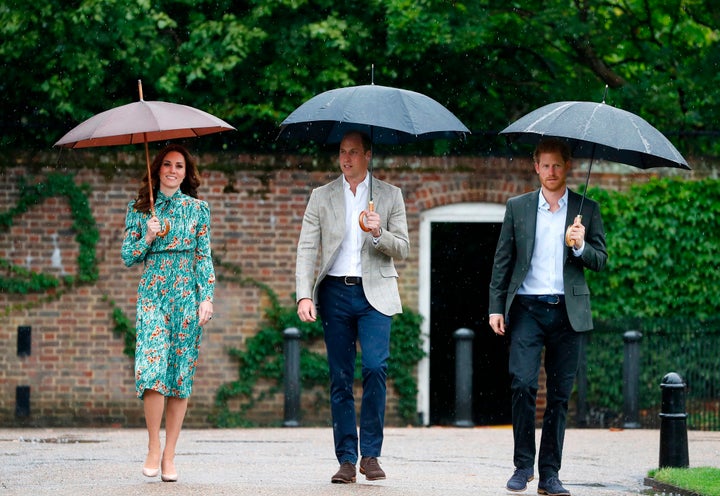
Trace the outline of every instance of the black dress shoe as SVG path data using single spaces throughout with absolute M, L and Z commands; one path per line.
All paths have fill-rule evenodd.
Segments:
M 527 490 L 527 483 L 534 479 L 534 473 L 532 468 L 521 469 L 517 468 L 512 476 L 508 481 L 506 485 L 507 490 L 514 492 L 521 492 Z
M 551 477 L 547 479 L 539 481 L 537 490 L 538 494 L 550 496 L 571 496 L 570 492 L 562 486 L 561 481 L 556 477 Z

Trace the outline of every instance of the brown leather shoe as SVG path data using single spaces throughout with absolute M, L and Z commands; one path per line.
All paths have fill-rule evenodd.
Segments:
M 332 483 L 356 483 L 356 470 L 355 465 L 349 462 L 343 462 L 340 466 L 339 470 L 336 473 L 331 479 Z
M 362 457 L 360 463 L 360 473 L 365 475 L 366 479 L 371 481 L 378 480 L 382 480 L 386 478 L 386 473 L 382 470 L 376 457 Z

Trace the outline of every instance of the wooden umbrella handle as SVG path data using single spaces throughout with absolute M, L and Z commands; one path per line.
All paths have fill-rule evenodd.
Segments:
M 565 235 L 565 242 L 566 246 L 570 247 L 574 247 L 574 243 L 572 239 L 570 239 L 570 231 L 574 224 L 582 221 L 582 215 L 577 215 L 575 218 L 574 223 L 567 228 Z
M 169 233 L 170 227 L 170 222 L 166 219 L 165 219 L 161 222 L 164 224 L 162 229 L 158 232 L 158 236 L 162 238 L 163 238 Z
M 159 231 L 157 235 L 162 238 L 164 238 L 168 233 L 170 229 L 170 222 L 166 219 L 165 219 L 160 223 L 164 225 L 163 226 L 161 230 Z M 153 207 L 151 207 L 151 214 L 153 217 L 157 217 L 156 212 L 153 205 Z
M 359 219 L 359 223 L 360 227 L 364 232 L 368 232 L 372 230 L 364 224 L 364 219 L 366 215 L 366 211 L 364 211 L 360 214 Z M 374 210 L 374 203 L 371 199 L 368 203 L 368 211 L 373 212 Z

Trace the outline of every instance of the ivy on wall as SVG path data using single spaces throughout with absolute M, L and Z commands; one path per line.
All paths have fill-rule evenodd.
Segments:
M 630 318 L 687 317 L 698 321 L 716 316 L 720 307 L 720 302 L 713 289 L 720 286 L 720 259 L 717 252 L 720 245 L 720 181 L 711 179 L 696 181 L 684 181 L 677 179 L 654 179 L 645 184 L 637 185 L 626 192 L 614 192 L 592 189 L 588 194 L 600 203 L 606 232 L 608 256 L 607 268 L 601 273 L 588 272 L 588 280 L 593 293 L 593 314 L 601 319 L 614 318 Z
M 610 192 L 592 188 L 588 194 L 600 203 L 607 239 L 608 261 L 605 270 L 599 273 L 588 272 L 587 277 L 592 293 L 592 305 L 596 328 L 589 336 L 587 352 L 588 384 L 588 401 L 592 407 L 620 413 L 623 408 L 623 332 L 636 329 L 643 334 L 643 343 L 657 343 L 643 346 L 642 356 L 640 408 L 655 407 L 660 399 L 657 386 L 665 372 L 677 368 L 695 379 L 690 396 L 716 398 L 718 355 L 709 349 L 704 353 L 693 352 L 698 343 L 711 343 L 720 330 L 720 302 L 714 289 L 720 286 L 720 181 L 712 179 L 697 181 L 683 181 L 676 179 L 654 179 L 645 184 L 633 186 L 626 192 Z
M 136 341 L 136 329 L 133 324 L 133 323 L 126 315 L 121 308 L 117 306 L 113 299 L 111 301 L 107 295 L 103 295 L 103 301 L 108 302 L 112 309 L 112 318 L 114 323 L 113 330 L 116 335 L 122 337 L 124 344 L 123 353 L 129 357 L 134 359 L 135 355 Z
M 327 359 L 324 354 L 313 351 L 322 347 L 323 333 L 320 321 L 305 323 L 298 318 L 295 305 L 282 306 L 276 294 L 266 285 L 242 277 L 239 267 L 216 260 L 215 264 L 225 269 L 230 275 L 219 275 L 218 279 L 244 284 L 255 284 L 269 296 L 270 304 L 265 311 L 265 324 L 256 335 L 248 339 L 244 351 L 233 347 L 228 353 L 238 361 L 238 379 L 220 386 L 216 395 L 216 412 L 211 420 L 219 427 L 232 427 L 253 425 L 245 418 L 248 412 L 269 395 L 274 395 L 282 390 L 284 371 L 284 330 L 295 327 L 300 331 L 304 345 L 300 353 L 300 378 L 303 391 L 314 391 L 316 404 L 324 406 L 328 404 L 327 390 L 329 382 Z M 414 375 L 416 365 L 424 355 L 420 333 L 421 316 L 405 307 L 402 314 L 394 316 L 391 335 L 391 357 L 388 367 L 388 377 L 399 397 L 399 415 L 407 423 L 416 423 L 417 380 Z M 270 387 L 260 390 L 255 386 L 260 378 L 270 381 Z M 240 409 L 233 410 L 229 404 L 235 399 L 240 399 Z M 360 356 L 358 356 L 356 366 L 356 379 L 360 379 Z
M 19 197 L 15 206 L 0 214 L 0 232 L 7 232 L 12 226 L 16 217 L 52 197 L 63 197 L 67 199 L 73 220 L 72 228 L 79 247 L 77 274 L 65 276 L 61 278 L 48 274 L 28 270 L 23 267 L 15 265 L 7 260 L 0 259 L 0 285 L 6 292 L 23 294 L 48 292 L 55 289 L 55 293 L 35 303 L 51 300 L 60 296 L 67 288 L 77 284 L 87 284 L 95 282 L 98 277 L 96 250 L 99 234 L 87 197 L 90 187 L 86 184 L 79 186 L 75 184 L 73 176 L 56 173 L 48 174 L 43 181 L 29 182 L 25 176 L 19 177 Z M 4 313 L 8 314 L 13 308 L 4 308 Z
M 322 347 L 323 331 L 320 321 L 305 324 L 297 316 L 295 305 L 281 307 L 273 297 L 273 304 L 265 313 L 265 326 L 254 336 L 247 340 L 245 350 L 233 348 L 229 352 L 238 362 L 239 378 L 220 387 L 216 396 L 217 413 L 213 417 L 213 422 L 220 427 L 253 426 L 246 418 L 247 412 L 268 396 L 282 391 L 284 371 L 284 330 L 295 327 L 300 331 L 303 344 L 300 354 L 300 379 L 303 390 L 315 392 L 315 403 L 322 408 L 330 403 L 327 393 L 329 381 L 328 365 L 326 355 L 311 350 Z M 391 339 L 391 356 L 388 366 L 388 381 L 399 396 L 399 416 L 409 424 L 417 423 L 416 401 L 417 395 L 417 381 L 414 374 L 417 363 L 424 355 L 420 333 L 421 316 L 405 307 L 403 313 L 393 316 Z M 361 357 L 358 353 L 355 370 L 355 380 L 361 380 Z M 260 378 L 269 380 L 271 386 L 260 391 L 255 386 Z M 240 399 L 239 409 L 231 409 L 230 404 L 233 399 Z

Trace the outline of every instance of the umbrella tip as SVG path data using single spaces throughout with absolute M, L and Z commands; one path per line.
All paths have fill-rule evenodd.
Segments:
M 140 79 L 138 79 L 138 87 L 139 97 L 140 101 L 144 101 L 143 97 L 142 84 Z
M 371 64 L 371 85 L 374 85 L 374 64 Z
M 608 90 L 608 84 L 605 85 L 605 87 L 602 102 L 603 104 L 606 103 L 606 98 Z

